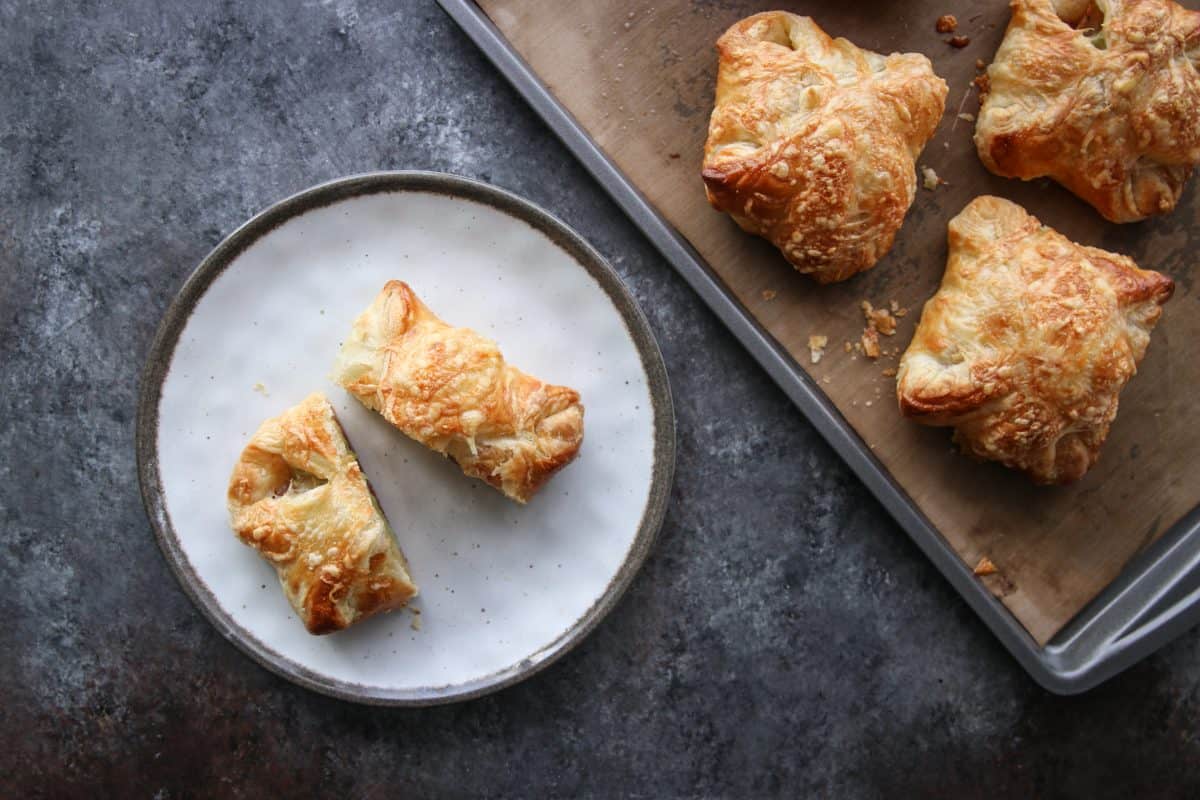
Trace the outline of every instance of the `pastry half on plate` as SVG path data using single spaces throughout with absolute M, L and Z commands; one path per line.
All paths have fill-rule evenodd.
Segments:
M 844 280 L 872 266 L 888 252 L 914 198 L 916 187 L 915 160 L 940 121 L 948 89 L 925 56 L 914 53 L 882 55 L 859 48 L 845 39 L 829 37 L 812 19 L 781 11 L 753 15 L 733 25 L 719 38 L 716 98 L 705 148 L 702 175 L 709 201 L 716 209 L 729 213 L 742 229 L 770 240 L 796 269 L 822 283 Z
M 1168 0 L 1012 0 L 1012 16 L 1004 39 L 987 73 L 989 90 L 984 97 L 974 135 L 979 155 L 986 167 L 998 175 L 1028 180 L 1048 175 L 1087 202 L 1111 222 L 1129 222 L 1173 210 L 1195 165 L 1200 163 L 1200 77 L 1196 63 L 1200 56 L 1200 14 Z
M 402 607 L 417 593 L 403 555 L 326 397 L 316 392 L 297 405 L 262 424 L 237 460 L 228 488 L 228 505 L 235 534 L 274 566 L 288 600 L 310 633 L 321 634 L 341 630 L 374 614 Z
M 1071 242 L 1010 201 L 984 195 L 974 200 L 949 223 L 949 259 L 940 289 L 926 304 L 913 339 L 899 364 L 897 391 L 902 414 L 925 424 L 955 427 L 955 440 L 965 453 L 1024 471 L 1038 484 L 1066 483 L 1081 478 L 1095 462 L 1118 410 L 1119 395 L 1147 351 L 1150 335 L 1175 287 L 1168 276 L 1139 268 L 1127 257 Z
M 405 282 L 390 280 L 367 309 L 355 320 L 334 367 L 334 380 L 414 440 L 452 458 L 466 474 L 483 480 L 523 504 L 556 472 L 576 457 L 583 439 L 583 408 L 576 390 L 543 382 L 507 363 L 495 343 L 470 329 L 446 324 L 423 303 Z

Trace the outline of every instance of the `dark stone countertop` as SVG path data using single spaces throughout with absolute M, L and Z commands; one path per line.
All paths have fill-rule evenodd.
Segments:
M 1082 698 L 1057 698 L 1036 687 L 779 391 L 444 14 L 431 3 L 325 2 L 0 2 L 0 518 L 0 615 L 0 795 L 22 796 L 291 796 L 311 791 L 346 796 L 634 796 L 1196 796 L 1200 789 L 1200 636 L 1193 632 Z M 608 257 L 640 300 L 663 347 L 677 402 L 679 457 L 670 513 L 656 548 L 628 595 L 591 637 L 561 662 L 523 684 L 473 703 L 421 710 L 364 708 L 300 690 L 257 666 L 219 636 L 185 598 L 160 555 L 141 506 L 134 470 L 133 427 L 139 370 L 160 316 L 188 273 L 224 234 L 277 198 L 320 181 L 379 168 L 425 168 L 474 176 L 527 196 L 575 226 Z

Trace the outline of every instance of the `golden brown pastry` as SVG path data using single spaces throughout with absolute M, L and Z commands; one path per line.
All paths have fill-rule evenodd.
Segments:
M 716 98 L 705 149 L 702 174 L 710 204 L 730 214 L 744 230 L 770 240 L 799 271 L 822 283 L 844 280 L 874 265 L 889 250 L 916 193 L 915 159 L 934 131 L 943 113 L 948 86 L 933 71 L 928 58 L 918 54 L 883 55 L 860 49 L 845 39 L 832 39 L 809 18 L 779 11 L 756 14 L 733 25 L 717 42 L 719 56 Z
M 469 329 L 450 326 L 437 317 L 404 282 L 390 281 L 354 324 L 335 365 L 335 380 L 370 408 L 377 411 L 407 435 L 457 462 L 466 474 L 484 480 L 518 502 L 525 503 L 550 476 L 575 458 L 583 439 L 583 407 L 574 389 L 544 383 L 507 364 L 495 343 Z
M 986 167 L 998 175 L 1028 180 L 1048 175 L 1095 207 L 1107 220 L 1128 223 L 1173 209 L 1192 170 L 1200 160 L 1200 84 L 1194 59 L 1200 58 L 1200 12 L 1189 11 L 1169 0 L 1012 0 L 1012 17 L 1004 39 L 987 74 L 990 86 L 978 117 L 974 142 Z
M 233 470 L 227 497 L 233 528 L 242 542 L 257 549 L 275 568 L 287 598 L 310 633 L 319 634 L 340 630 L 374 614 L 402 607 L 417 593 L 402 553 L 326 397 L 315 392 L 298 405 L 263 423 L 245 448 Z
M 1037 483 L 1064 483 L 1080 478 L 1095 462 L 1117 411 L 1119 394 L 1145 353 L 1153 328 L 1174 288 L 1170 277 L 1138 268 L 1130 258 L 1071 242 L 1010 201 L 986 196 L 975 199 L 949 224 L 949 258 L 941 288 L 925 306 L 913 340 L 900 362 L 897 389 L 901 413 L 927 425 L 955 426 L 955 440 L 966 453 L 1027 472 Z

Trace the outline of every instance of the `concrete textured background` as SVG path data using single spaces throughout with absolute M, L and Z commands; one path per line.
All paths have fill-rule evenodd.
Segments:
M 0 2 L 0 584 L 0 794 L 7 796 L 271 796 L 337 792 L 349 796 L 944 796 L 948 797 L 1195 796 L 1200 792 L 1200 636 L 1193 632 L 1086 696 L 1062 699 L 1040 690 L 1020 669 L 799 414 L 444 14 L 430 2 Z M 223 235 L 272 201 L 322 180 L 379 168 L 425 168 L 474 176 L 520 193 L 565 218 L 609 258 L 641 302 L 664 349 L 678 407 L 679 457 L 671 510 L 656 549 L 620 607 L 575 652 L 529 682 L 476 702 L 424 711 L 363 708 L 302 691 L 258 667 L 219 636 L 185 598 L 160 555 L 142 510 L 134 471 L 133 428 L 139 370 L 160 316 L 188 273 Z

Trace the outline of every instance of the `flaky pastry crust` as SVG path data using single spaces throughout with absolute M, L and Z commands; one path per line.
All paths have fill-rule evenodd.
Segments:
M 702 174 L 710 204 L 731 215 L 744 230 L 770 240 L 798 270 L 823 283 L 840 281 L 871 267 L 890 249 L 916 192 L 915 160 L 941 119 L 948 87 L 919 53 L 882 55 L 861 49 L 845 39 L 832 39 L 809 18 L 779 11 L 756 14 L 733 25 L 716 42 L 719 56 L 716 98 L 705 149 Z
M 275 568 L 287 598 L 310 633 L 322 634 L 340 630 L 372 615 L 404 606 L 418 591 L 409 576 L 406 561 L 326 398 L 318 392 L 259 427 L 235 465 L 226 496 L 234 530 L 244 543 L 258 550 Z
M 981 160 L 995 174 L 1028 180 L 1043 176 L 1052 177 L 1114 222 L 1129 222 L 1173 210 L 1195 165 L 1200 162 L 1200 81 L 1194 60 L 1200 57 L 1200 14 L 1165 0 L 1011 0 L 1012 17 L 1004 39 L 988 72 L 989 88 L 978 117 L 975 140 Z
M 899 365 L 897 390 L 901 413 L 927 425 L 955 426 L 955 441 L 968 455 L 996 461 L 1029 474 L 1038 483 L 1065 483 L 1081 478 L 1095 462 L 1117 411 L 1119 394 L 1144 356 L 1152 330 L 1175 286 L 1169 277 L 1139 268 L 1127 257 L 1073 243 L 1008 200 L 986 196 L 975 199 L 949 223 L 949 258 L 941 287 L 925 306 L 915 334 Z
M 469 329 L 453 327 L 440 320 L 402 281 L 389 281 L 368 309 L 356 319 L 335 365 L 335 380 L 370 408 L 377 411 L 407 435 L 457 462 L 466 474 L 482 479 L 523 504 L 558 470 L 575 458 L 583 439 L 583 410 L 578 393 L 570 388 L 545 383 L 506 363 L 495 343 Z

